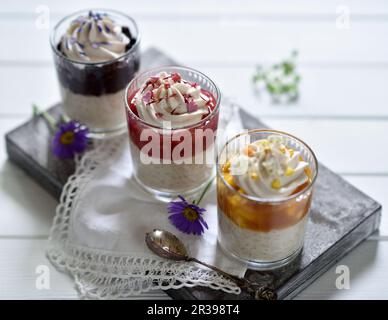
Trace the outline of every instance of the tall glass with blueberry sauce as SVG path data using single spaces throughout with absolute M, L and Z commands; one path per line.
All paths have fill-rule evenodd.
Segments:
M 96 9 L 77 12 L 62 19 L 54 28 L 51 34 L 50 40 L 59 82 L 62 99 L 62 108 L 65 115 L 88 126 L 93 137 L 99 138 L 121 133 L 126 128 L 125 113 L 122 103 L 126 86 L 132 79 L 138 71 L 140 63 L 140 53 L 139 49 L 140 35 L 136 22 L 130 17 L 117 11 Z

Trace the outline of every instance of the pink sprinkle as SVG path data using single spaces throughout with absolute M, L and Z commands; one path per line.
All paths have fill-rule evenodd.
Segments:
M 187 110 L 189 113 L 194 112 L 198 110 L 198 106 L 196 102 L 193 100 L 191 100 L 187 105 Z
M 159 80 L 159 77 L 153 76 L 149 78 L 146 82 L 145 88 L 146 87 L 148 87 L 150 85 L 154 88 L 157 84 Z
M 163 118 L 163 114 L 158 112 L 154 115 L 159 119 Z
M 151 101 L 152 97 L 152 91 L 148 91 L 143 95 L 142 99 L 145 104 L 147 104 Z
M 181 77 L 180 74 L 176 73 L 173 73 L 171 78 L 173 78 L 171 79 L 175 82 L 179 82 L 181 81 Z
M 150 83 L 154 83 L 158 81 L 159 79 L 160 78 L 156 76 L 152 76 L 148 79 L 152 82 Z
M 190 87 L 197 88 L 198 84 L 195 82 L 194 82 L 190 84 L 192 86 Z

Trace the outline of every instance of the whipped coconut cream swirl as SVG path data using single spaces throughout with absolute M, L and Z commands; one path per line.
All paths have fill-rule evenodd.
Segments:
M 68 58 L 78 61 L 85 62 L 102 62 L 117 58 L 126 52 L 126 47 L 131 41 L 122 31 L 122 27 L 116 24 L 113 20 L 109 18 L 107 14 L 94 13 L 90 11 L 88 16 L 80 16 L 72 22 L 61 40 L 60 49 Z
M 249 145 L 241 152 L 233 156 L 230 160 L 230 171 L 236 184 L 248 195 L 275 199 L 290 195 L 300 186 L 306 183 L 309 179 L 305 171 L 308 166 L 307 162 L 303 161 L 298 151 L 286 147 L 283 142 L 283 138 L 278 135 L 272 135 L 265 139 L 258 140 Z
M 209 97 L 201 92 L 201 87 L 195 83 L 191 83 L 182 79 L 179 73 L 175 73 L 169 74 L 162 71 L 159 75 L 149 78 L 139 90 L 132 101 L 135 104 L 139 117 L 149 124 L 170 129 L 180 128 L 196 124 L 205 116 L 211 112 L 208 106 L 210 101 Z

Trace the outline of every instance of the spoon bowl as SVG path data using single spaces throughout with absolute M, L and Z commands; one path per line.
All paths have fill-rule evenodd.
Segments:
M 173 260 L 177 261 L 181 261 L 188 260 L 188 253 L 186 248 L 182 242 L 173 234 L 167 231 L 158 229 L 154 229 L 152 232 L 146 233 L 145 241 L 149 249 L 157 255 L 164 258 Z

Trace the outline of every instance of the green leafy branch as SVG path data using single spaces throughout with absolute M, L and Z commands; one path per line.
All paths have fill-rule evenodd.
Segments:
M 261 86 L 265 88 L 271 96 L 274 102 L 286 101 L 291 102 L 297 100 L 299 95 L 299 86 L 301 78 L 296 69 L 296 60 L 298 53 L 295 49 L 289 58 L 286 59 L 281 62 L 266 68 L 262 66 L 258 66 L 256 72 L 252 78 L 254 85 L 258 88 Z

